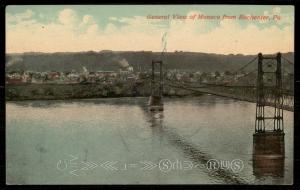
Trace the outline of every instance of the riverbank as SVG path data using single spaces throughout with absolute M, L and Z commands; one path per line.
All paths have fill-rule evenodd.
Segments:
M 142 83 L 138 85 L 134 84 L 109 85 L 105 84 L 95 83 L 87 83 L 65 84 L 50 83 L 46 84 L 41 84 L 26 83 L 22 84 L 6 84 L 5 93 L 5 99 L 8 101 L 38 100 L 55 100 L 78 99 L 103 98 L 133 97 L 138 97 L 136 96 L 145 97 L 150 96 L 150 92 L 151 93 L 149 84 L 145 83 Z M 187 90 L 182 89 L 178 89 L 170 87 L 164 87 L 164 96 L 171 97 L 177 97 L 190 96 L 201 95 L 201 93 L 192 92 Z

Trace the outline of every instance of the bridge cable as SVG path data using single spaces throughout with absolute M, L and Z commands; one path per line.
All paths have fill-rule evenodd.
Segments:
M 286 67 L 282 67 L 282 68 L 285 73 L 292 74 L 293 76 L 293 73 L 291 73 L 284 68 Z M 286 62 L 292 65 L 295 65 L 287 59 L 283 57 Z
M 283 59 L 289 63 L 289 64 L 293 65 L 295 64 L 283 56 L 282 57 Z
M 256 57 L 240 68 L 233 72 L 233 73 L 237 73 L 239 71 L 244 69 L 256 60 L 258 58 L 256 55 Z

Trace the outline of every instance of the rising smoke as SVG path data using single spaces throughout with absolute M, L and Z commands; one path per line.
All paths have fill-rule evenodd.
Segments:
M 124 58 L 118 61 L 118 63 L 124 68 L 130 67 L 129 66 L 129 65 L 128 61 Z
M 162 37 L 162 54 L 167 51 L 166 46 L 167 48 L 167 32 L 165 32 Z
M 23 58 L 19 57 L 15 57 L 17 58 L 13 58 L 6 63 L 6 66 L 9 67 L 17 63 L 23 62 Z

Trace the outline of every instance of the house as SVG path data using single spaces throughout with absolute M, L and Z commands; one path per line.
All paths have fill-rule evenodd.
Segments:
M 21 75 L 18 73 L 11 73 L 13 74 L 8 74 L 6 78 L 6 83 L 11 84 L 18 84 L 23 83 L 23 80 L 22 75 Z
M 60 73 L 58 72 L 52 72 L 48 73 L 48 79 L 53 80 L 59 80 L 60 78 Z

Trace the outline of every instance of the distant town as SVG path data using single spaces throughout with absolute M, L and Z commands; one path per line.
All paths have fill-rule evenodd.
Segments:
M 53 71 L 45 72 L 23 71 L 11 71 L 6 74 L 6 83 L 9 84 L 34 83 L 65 83 L 63 84 L 72 83 L 101 83 L 112 84 L 116 82 L 136 82 L 140 80 L 143 80 L 149 77 L 152 71 L 141 71 L 135 72 L 131 66 L 127 70 L 111 71 L 88 71 L 84 66 L 82 72 L 71 71 L 69 72 L 61 72 Z M 230 83 L 248 74 L 244 72 L 238 73 L 231 73 L 230 71 L 222 72 L 204 72 L 198 71 L 192 72 L 177 70 L 169 70 L 164 73 L 165 79 L 169 80 L 196 83 L 196 82 L 205 83 L 224 83 L 222 84 Z M 256 76 L 255 72 L 250 75 Z
M 116 59 L 115 67 L 110 68 L 106 65 L 114 65 L 112 64 L 100 64 L 102 66 L 92 67 L 90 61 L 84 65 L 83 59 L 75 65 L 70 62 L 70 64 L 64 63 L 62 68 L 53 68 L 53 70 L 47 71 L 50 67 L 46 64 L 42 65 L 37 62 L 29 64 L 28 62 L 24 68 L 24 61 L 30 61 L 30 59 L 26 58 L 16 63 L 9 62 L 7 65 L 9 69 L 6 72 L 6 100 L 28 100 L 51 99 L 68 99 L 83 98 L 116 97 L 148 96 L 151 92 L 151 87 L 150 82 L 152 73 L 152 69 L 149 65 L 135 64 L 129 64 L 126 59 Z M 188 69 L 180 68 L 170 68 L 170 64 L 163 68 L 163 92 L 164 96 L 187 96 L 200 95 L 201 93 L 190 88 L 201 88 L 206 85 L 229 86 L 244 86 L 254 88 L 257 84 L 257 69 L 255 68 L 245 70 L 243 69 L 225 69 L 221 70 L 217 69 L 211 72 L 193 67 Z M 293 91 L 293 87 L 294 75 L 284 71 L 282 80 L 283 88 L 287 91 Z M 276 82 L 274 77 L 269 77 L 264 80 L 271 85 Z M 158 78 L 159 71 L 156 67 L 155 72 Z M 212 65 L 207 63 L 206 66 L 209 67 Z M 30 66 L 36 70 L 30 70 Z M 39 72 L 38 68 L 43 68 Z M 189 63 L 181 63 L 186 65 Z M 54 65 L 53 61 L 51 65 Z

